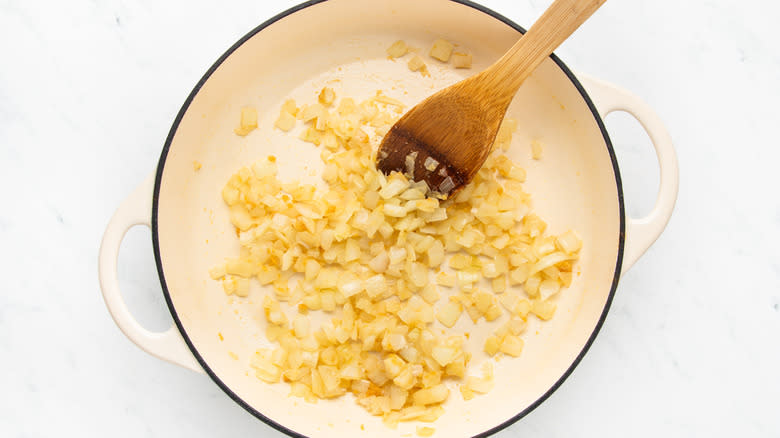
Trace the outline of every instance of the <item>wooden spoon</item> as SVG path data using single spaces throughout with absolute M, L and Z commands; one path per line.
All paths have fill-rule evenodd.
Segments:
M 377 168 L 387 174 L 393 171 L 405 172 L 413 165 L 414 181 L 424 180 L 432 190 L 446 196 L 451 195 L 469 183 L 488 157 L 502 120 L 511 101 L 524 80 L 533 72 L 540 63 L 607 0 L 555 0 L 549 8 L 505 55 L 484 71 L 438 92 L 412 108 L 388 132 L 381 143 L 377 156 Z

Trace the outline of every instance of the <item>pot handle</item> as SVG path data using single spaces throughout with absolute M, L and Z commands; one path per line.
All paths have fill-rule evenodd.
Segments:
M 200 373 L 205 373 L 184 341 L 177 327 L 173 325 L 164 332 L 151 332 L 140 325 L 131 314 L 121 295 L 117 272 L 117 265 L 120 245 L 127 231 L 134 226 L 139 225 L 151 226 L 151 217 L 154 182 L 154 174 L 152 174 L 133 191 L 121 204 L 114 214 L 105 231 L 99 252 L 98 265 L 100 286 L 108 310 L 121 331 L 134 343 L 149 354 L 172 363 Z
M 629 92 L 611 84 L 585 75 L 578 76 L 594 103 L 602 119 L 611 112 L 622 111 L 629 113 L 640 123 L 650 138 L 656 152 L 660 170 L 660 184 L 655 204 L 651 212 L 643 218 L 627 218 L 626 243 L 623 259 L 622 273 L 626 273 L 656 240 L 665 228 L 671 216 L 677 198 L 679 179 L 677 158 L 670 135 L 657 114 L 643 101 Z

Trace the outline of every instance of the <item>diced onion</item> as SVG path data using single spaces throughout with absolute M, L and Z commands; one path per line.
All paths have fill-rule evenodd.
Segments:
M 502 154 L 518 124 L 507 118 L 499 130 L 494 151 L 470 183 L 452 198 L 448 197 L 456 183 L 437 159 L 412 152 L 404 158 L 403 173 L 382 174 L 374 166 L 378 140 L 400 116 L 403 103 L 380 92 L 361 103 L 345 96 L 336 101 L 336 93 L 326 86 L 317 94 L 317 101 L 300 107 L 291 99 L 284 102 L 274 126 L 284 132 L 293 130 L 300 119 L 303 125 L 294 135 L 319 147 L 324 187 L 280 181 L 275 157 L 269 157 L 234 173 L 221 192 L 227 215 L 236 230 L 241 251 L 208 271 L 230 300 L 239 300 L 258 292 L 249 289 L 254 278 L 263 287 L 261 314 L 267 323 L 266 336 L 276 347 L 256 350 L 249 363 L 257 378 L 269 383 L 289 382 L 290 394 L 311 401 L 340 397 L 350 391 L 358 404 L 390 426 L 402 421 L 432 422 L 442 415 L 452 381 L 458 382 L 464 400 L 488 393 L 495 385 L 491 362 L 484 363 L 482 377 L 469 375 L 471 357 L 463 336 L 449 336 L 464 312 L 474 324 L 495 321 L 495 330 L 478 345 L 491 357 L 521 355 L 526 320 L 531 314 L 545 321 L 555 316 L 556 298 L 570 283 L 583 241 L 572 230 L 553 237 L 542 219 L 531 212 L 529 195 L 522 190 L 526 172 Z M 437 188 L 412 179 L 418 166 L 444 178 Z M 257 128 L 256 117 L 247 109 L 235 133 L 245 135 Z M 401 40 L 387 50 L 391 57 L 405 56 L 409 49 Z M 424 74 L 430 74 L 421 58 L 414 54 L 410 66 Z M 449 59 L 448 44 L 437 42 L 434 57 Z M 324 323 L 316 326 L 310 312 L 326 312 Z M 455 54 L 458 66 L 467 61 L 466 54 Z M 433 430 L 422 428 L 417 434 L 428 437 Z

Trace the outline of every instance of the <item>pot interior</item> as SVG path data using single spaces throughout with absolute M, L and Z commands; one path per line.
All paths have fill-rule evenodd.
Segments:
M 155 198 L 154 231 L 158 261 L 175 320 L 213 378 L 252 412 L 292 431 L 307 436 L 342 437 L 363 433 L 373 437 L 393 437 L 414 432 L 416 423 L 401 424 L 397 430 L 386 429 L 379 418 L 370 416 L 349 397 L 311 404 L 289 395 L 287 384 L 267 385 L 256 378 L 248 363 L 256 348 L 272 345 L 264 338 L 265 325 L 260 304 L 262 295 L 271 292 L 254 283 L 249 298 L 227 297 L 218 282 L 208 279 L 209 268 L 238 253 L 239 246 L 220 193 L 227 180 L 238 168 L 275 154 L 284 180 L 316 181 L 321 168 L 318 148 L 272 128 L 282 102 L 292 96 L 299 104 L 314 101 L 320 88 L 327 84 L 335 89 L 337 95 L 365 99 L 380 89 L 410 106 L 437 90 L 489 65 L 521 36 L 512 26 L 474 7 L 447 0 L 334 0 L 313 4 L 285 16 L 250 36 L 219 64 L 184 108 L 161 159 Z M 586 100 L 564 70 L 550 58 L 523 85 L 508 113 L 520 122 L 508 155 L 528 171 L 526 189 L 532 196 L 534 209 L 547 223 L 553 234 L 574 228 L 585 242 L 572 286 L 558 296 L 556 316 L 545 324 L 530 316 L 523 356 L 496 363 L 496 388 L 465 403 L 454 384 L 444 414 L 433 426 L 441 437 L 473 436 L 490 430 L 529 410 L 565 377 L 600 324 L 612 294 L 622 240 L 620 188 L 608 141 Z M 384 49 L 400 38 L 425 53 L 436 38 L 447 38 L 475 56 L 472 70 L 457 70 L 429 59 L 430 78 L 409 71 L 405 60 L 389 61 Z M 257 107 L 260 127 L 245 138 L 234 135 L 242 105 Z M 471 332 L 471 339 L 483 339 L 496 325 L 474 325 L 463 315 L 455 329 Z M 484 357 L 481 346 L 473 342 L 469 347 L 474 356 L 470 369 L 477 376 Z M 531 160 L 530 142 L 536 138 L 544 144 L 543 159 Z M 193 161 L 202 163 L 202 169 L 194 171 Z

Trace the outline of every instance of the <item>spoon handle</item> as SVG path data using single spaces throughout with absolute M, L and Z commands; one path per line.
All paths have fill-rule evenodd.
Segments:
M 498 93 L 511 100 L 522 83 L 536 68 L 547 57 L 602 5 L 607 0 L 555 0 L 552 4 L 525 34 L 510 48 L 506 54 L 484 72 L 482 80 L 488 83 Z

